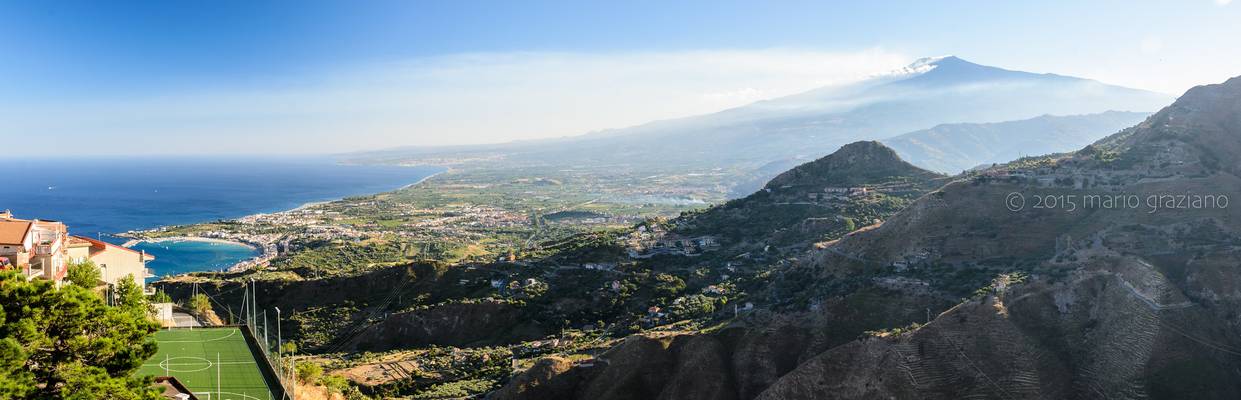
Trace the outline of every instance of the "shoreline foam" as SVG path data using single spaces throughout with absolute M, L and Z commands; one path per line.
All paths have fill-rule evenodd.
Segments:
M 150 243 L 152 244 L 166 242 L 200 242 L 224 244 L 236 245 L 249 247 L 258 251 L 262 252 L 262 247 L 254 244 L 233 240 L 218 238 L 191 236 L 174 236 L 170 237 L 163 237 L 143 239 L 132 239 L 121 245 L 124 247 L 131 247 L 140 243 Z

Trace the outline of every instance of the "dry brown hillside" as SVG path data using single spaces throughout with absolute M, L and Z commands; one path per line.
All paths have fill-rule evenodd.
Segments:
M 587 368 L 538 368 L 516 379 L 527 391 L 501 390 L 493 398 L 633 399 L 670 398 L 773 399 L 888 398 L 958 399 L 963 398 L 1032 399 L 1121 398 L 1236 398 L 1241 388 L 1241 215 L 1228 202 L 1241 196 L 1241 77 L 1222 84 L 1197 87 L 1140 125 L 1074 153 L 1026 159 L 960 177 L 921 198 L 880 226 L 825 244 L 773 271 L 770 288 L 755 298 L 767 299 L 771 311 L 743 317 L 719 332 L 660 339 L 633 337 L 600 358 L 606 361 Z M 542 384 L 558 388 L 539 398 L 525 394 Z

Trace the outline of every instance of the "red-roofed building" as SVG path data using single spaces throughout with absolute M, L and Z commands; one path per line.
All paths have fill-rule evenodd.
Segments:
M 68 264 L 67 245 L 68 239 L 67 228 L 64 224 L 56 221 L 24 220 L 14 218 L 9 211 L 0 212 L 0 257 L 6 258 L 0 267 L 20 270 L 27 278 L 42 278 L 52 280 L 58 283 L 64 278 Z
M 77 236 L 69 236 L 68 250 L 69 259 L 75 262 L 89 260 L 95 263 L 100 270 L 102 283 L 108 285 L 115 285 L 122 279 L 132 279 L 140 287 L 144 287 L 145 278 L 150 276 L 145 266 L 146 262 L 153 260 L 154 256 L 127 248 L 87 237 Z
M 14 218 L 8 210 L 0 212 L 0 269 L 13 269 L 22 272 L 28 279 L 41 278 L 51 280 L 59 284 L 64 280 L 70 262 L 92 261 L 100 268 L 102 285 L 114 286 L 122 279 L 133 279 L 138 286 L 145 288 L 145 278 L 149 276 L 145 263 L 155 258 L 144 253 L 91 238 L 69 235 L 67 226 L 61 222 L 40 220 L 25 220 Z

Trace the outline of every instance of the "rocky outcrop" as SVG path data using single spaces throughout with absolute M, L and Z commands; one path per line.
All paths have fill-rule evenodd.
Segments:
M 916 296 L 895 301 L 882 301 L 882 292 L 867 290 L 851 296 L 825 303 L 817 311 L 785 314 L 755 313 L 731 326 L 710 334 L 682 334 L 670 336 L 633 336 L 600 356 L 588 366 L 575 367 L 572 372 L 549 378 L 546 369 L 533 368 L 517 376 L 514 381 L 527 386 L 526 392 L 539 385 L 573 386 L 573 395 L 563 399 L 752 399 L 807 361 L 826 350 L 851 341 L 866 329 L 905 325 L 924 317 L 924 306 L 946 307 L 948 301 L 930 296 Z M 491 397 L 498 399 L 529 399 L 538 398 L 520 395 L 512 383 Z
M 1226 354 L 1241 347 L 1237 340 L 1218 334 L 1224 331 L 1197 305 L 1152 297 L 1144 289 L 1169 286 L 1169 282 L 1158 272 L 1150 270 L 1134 274 L 1132 260 L 1110 260 L 1105 268 L 1081 273 L 1068 282 L 1035 282 L 965 303 L 945 313 L 913 333 L 891 338 L 872 338 L 837 347 L 806 362 L 764 391 L 758 399 L 858 398 L 911 398 L 934 399 L 982 398 L 1163 398 L 1193 391 L 1195 398 L 1231 398 L 1239 389 L 1235 375 L 1241 359 Z
M 524 373 L 513 378 L 508 384 L 498 391 L 491 394 L 488 398 L 519 399 L 573 399 L 573 392 L 577 383 L 572 370 L 574 365 L 572 361 L 558 357 L 548 357 L 539 360 Z

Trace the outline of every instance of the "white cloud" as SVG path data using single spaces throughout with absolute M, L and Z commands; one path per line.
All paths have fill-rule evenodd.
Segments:
M 1157 36 L 1145 36 L 1140 43 L 1140 50 L 1146 54 L 1158 54 L 1164 47 L 1164 43 L 1163 39 Z
M 583 53 L 493 53 L 463 54 L 365 66 L 330 74 L 302 77 L 292 88 L 272 89 L 248 87 L 189 93 L 178 92 L 144 98 L 106 99 L 54 105 L 19 105 L 0 111 L 0 137 L 28 133 L 60 141 L 35 144 L 48 150 L 55 148 L 73 153 L 336 152 L 399 146 L 494 142 L 569 135 L 715 111 L 830 84 L 842 83 L 905 65 L 911 57 L 880 49 L 851 52 L 829 52 L 793 49 L 767 49 L 593 54 Z
M 1215 0 L 1215 3 L 1220 6 L 1225 6 L 1229 5 L 1232 1 L 1233 0 Z

